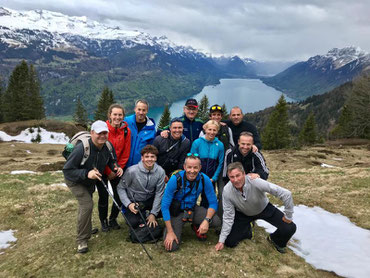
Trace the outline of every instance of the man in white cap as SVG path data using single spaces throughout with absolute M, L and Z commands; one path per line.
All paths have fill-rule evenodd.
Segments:
M 122 176 L 123 171 L 116 163 L 114 149 L 110 150 L 106 144 L 108 137 L 108 128 L 105 122 L 98 120 L 93 123 L 91 127 L 91 138 L 88 140 L 89 144 L 89 154 L 87 160 L 83 163 L 81 163 L 85 154 L 83 143 L 77 143 L 74 149 L 68 158 L 63 168 L 63 172 L 65 179 L 67 185 L 77 200 L 79 205 L 77 223 L 77 241 L 78 247 L 77 251 L 80 253 L 86 253 L 88 250 L 87 240 L 91 237 L 91 232 L 92 228 L 91 219 L 93 208 L 93 202 L 92 195 L 95 190 L 95 186 L 96 180 L 100 180 L 103 172 L 106 165 L 114 171 L 117 172 L 117 176 Z

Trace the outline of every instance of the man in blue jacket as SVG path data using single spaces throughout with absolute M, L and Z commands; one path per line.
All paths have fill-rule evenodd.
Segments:
M 154 119 L 147 117 L 149 106 L 148 101 L 141 99 L 136 101 L 135 105 L 134 114 L 125 118 L 131 132 L 131 145 L 130 156 L 126 166 L 128 167 L 137 164 L 141 159 L 141 149 L 147 145 L 153 143 L 155 136 L 156 132 L 155 127 L 155 123 Z
M 205 240 L 209 227 L 218 227 L 222 224 L 220 218 L 215 214 L 218 206 L 216 196 L 210 179 L 205 175 L 200 173 L 201 163 L 197 154 L 188 154 L 185 160 L 184 167 L 185 171 L 180 171 L 177 175 L 173 175 L 167 184 L 162 200 L 161 208 L 166 227 L 164 241 L 164 246 L 167 251 L 176 251 L 179 247 L 181 240 L 181 236 L 183 227 L 186 222 L 194 223 L 193 227 L 197 227 L 196 232 L 198 239 Z M 196 205 L 197 200 L 203 189 L 209 202 L 208 209 Z

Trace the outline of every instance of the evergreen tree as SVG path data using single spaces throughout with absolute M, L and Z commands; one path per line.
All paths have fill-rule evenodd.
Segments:
M 222 120 L 227 121 L 225 120 L 229 120 L 229 115 L 225 102 L 222 106 L 223 111 L 224 111 L 223 115 Z
M 4 112 L 3 103 L 3 93 L 4 95 L 3 91 L 2 80 L 0 76 L 0 123 L 4 122 L 4 114 L 3 110 Z
M 73 119 L 77 125 L 78 124 L 79 124 L 85 127 L 87 127 L 88 119 L 86 110 L 81 102 L 79 97 L 78 97 L 75 110 L 75 115 L 74 113 Z
M 45 117 L 45 110 L 43 104 L 43 100 L 40 94 L 40 85 L 38 77 L 33 65 L 31 63 L 29 70 L 29 95 L 30 99 L 29 108 L 30 111 L 29 116 L 30 119 L 41 119 Z
M 262 143 L 265 149 L 277 149 L 286 148 L 290 146 L 291 137 L 291 133 L 289 125 L 288 116 L 288 109 L 286 101 L 282 94 L 272 112 L 267 124 L 262 134 Z
M 316 122 L 315 121 L 314 113 L 312 112 L 311 112 L 308 117 L 301 130 L 299 136 L 299 140 L 300 144 L 305 145 L 311 145 L 317 142 L 319 138 L 318 138 Z
M 103 121 L 107 120 L 107 115 L 108 109 L 110 106 L 110 105 L 114 103 L 114 98 L 112 90 L 111 91 L 108 87 L 104 87 L 104 88 L 101 94 L 97 107 L 97 109 L 94 116 L 94 120 L 103 120 Z
M 353 135 L 352 122 L 352 114 L 348 107 L 348 105 L 343 105 L 341 113 L 339 117 L 337 126 L 332 130 L 331 135 L 342 138 L 343 137 L 350 137 Z
M 27 64 L 24 60 L 18 65 L 17 65 L 10 76 L 7 88 L 4 95 L 4 102 L 3 106 L 4 120 L 7 122 L 27 120 L 29 119 L 29 105 L 32 100 L 30 101 L 28 92 L 29 88 L 29 72 Z
M 204 95 L 200 101 L 199 106 L 198 114 L 197 115 L 203 122 L 207 122 L 209 119 L 209 100 L 207 96 L 208 95 Z
M 164 110 L 162 114 L 158 125 L 158 129 L 162 129 L 170 124 L 171 116 L 168 104 L 166 104 L 164 108 Z

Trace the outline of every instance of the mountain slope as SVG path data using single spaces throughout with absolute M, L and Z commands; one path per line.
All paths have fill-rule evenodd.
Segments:
M 349 47 L 341 49 L 334 48 L 325 55 L 319 55 L 312 57 L 306 61 L 297 63 L 284 71 L 272 77 L 265 77 L 261 79 L 264 83 L 277 89 L 285 93 L 290 97 L 295 99 L 302 100 L 310 96 L 325 93 L 342 84 L 351 80 L 363 72 L 369 70 L 370 66 L 370 54 L 354 47 Z

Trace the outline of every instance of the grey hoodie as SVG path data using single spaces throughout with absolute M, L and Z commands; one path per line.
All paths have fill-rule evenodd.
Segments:
M 143 164 L 141 160 L 139 163 L 128 168 L 118 184 L 117 189 L 121 201 L 126 208 L 129 204 L 134 202 L 133 198 L 137 202 L 146 201 L 154 196 L 154 200 L 152 208 L 150 213 L 157 216 L 160 210 L 161 200 L 164 192 L 165 184 L 164 182 L 165 178 L 165 172 L 159 165 L 155 164 L 152 170 L 147 170 Z

